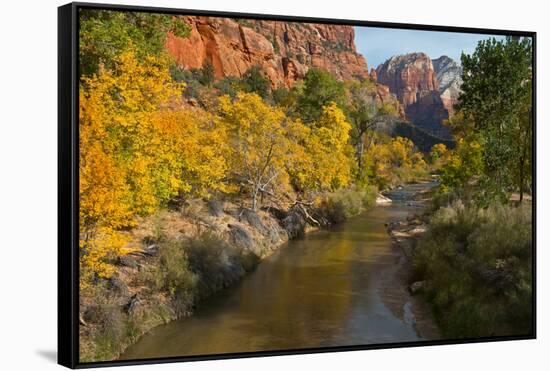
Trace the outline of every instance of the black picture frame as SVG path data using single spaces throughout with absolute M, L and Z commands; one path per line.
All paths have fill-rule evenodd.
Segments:
M 498 29 L 455 27 L 435 25 L 378 22 L 354 20 L 259 14 L 136 6 L 74 2 L 58 7 L 58 320 L 58 363 L 69 368 L 88 368 L 102 366 L 115 366 L 254 357 L 393 348 L 520 340 L 536 339 L 536 214 L 536 76 L 536 32 Z M 383 344 L 346 346 L 221 354 L 92 362 L 83 363 L 79 362 L 79 226 L 79 169 L 78 165 L 79 153 L 78 101 L 79 97 L 78 44 L 79 25 L 78 18 L 78 9 L 94 9 L 148 12 L 156 13 L 286 21 L 399 29 L 468 33 L 481 33 L 491 35 L 506 35 L 532 38 L 533 56 L 533 144 L 533 262 L 532 266 L 533 290 L 533 323 L 531 333 L 527 335 L 435 340 Z

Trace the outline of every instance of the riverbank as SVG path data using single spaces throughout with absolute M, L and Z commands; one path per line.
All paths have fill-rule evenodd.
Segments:
M 138 220 L 138 226 L 129 232 L 131 241 L 126 248 L 127 254 L 116 259 L 116 273 L 108 279 L 98 280 L 80 291 L 80 361 L 115 360 L 126 348 L 152 329 L 180 318 L 189 317 L 205 299 L 238 282 L 250 272 L 264 259 L 276 251 L 290 239 L 300 237 L 311 231 L 339 223 L 375 204 L 377 193 L 348 190 L 322 196 L 315 205 L 296 202 L 285 210 L 271 207 L 255 211 L 240 206 L 234 202 L 207 201 L 198 199 L 188 201 L 177 210 L 166 210 L 153 217 Z
M 455 196 L 437 200 L 434 207 L 429 193 L 417 194 L 415 202 L 410 203 L 411 208 L 418 207 L 405 218 L 388 223 L 387 231 L 407 262 L 402 279 L 421 313 L 432 313 L 435 320 L 422 323 L 428 333 L 435 323 L 441 336 L 448 339 L 524 335 L 529 334 L 532 328 L 532 267 L 532 205 L 528 199 L 522 203 L 512 200 L 505 204 L 498 202 L 482 207 L 471 202 L 467 203 Z
M 179 210 L 164 210 L 155 216 L 138 221 L 138 226 L 130 232 L 131 238 L 127 247 L 128 253 L 116 260 L 116 271 L 109 279 L 97 281 L 92 287 L 82 290 L 80 305 L 80 355 L 82 361 L 107 360 L 116 359 L 127 347 L 153 328 L 177 319 L 190 316 L 202 300 L 237 282 L 263 259 L 270 255 L 288 240 L 312 229 L 300 214 L 263 210 L 254 211 L 242 208 L 232 202 L 206 201 L 197 199 L 186 202 Z
M 413 213 L 404 220 L 388 223 L 387 230 L 393 242 L 392 254 L 395 261 L 395 268 L 388 276 L 382 290 L 385 304 L 395 313 L 406 321 L 410 321 L 421 336 L 426 339 L 433 340 L 441 339 L 441 333 L 436 323 L 431 307 L 420 294 L 423 288 L 424 282 L 420 281 L 410 282 L 413 275 L 412 255 L 419 238 L 427 231 L 427 226 L 418 215 Z
M 526 336 L 533 332 L 532 281 L 532 205 L 528 200 L 521 203 L 503 203 L 498 201 L 483 207 L 473 202 L 468 203 L 456 199 L 443 205 L 424 218 L 430 228 L 416 240 L 412 258 L 414 270 L 411 280 L 411 289 L 418 292 L 431 306 L 444 338 L 476 338 L 502 336 Z
M 422 338 L 430 340 L 441 339 L 441 333 L 433 315 L 433 310 L 420 294 L 422 290 L 423 282 L 410 282 L 413 275 L 412 259 L 414 250 L 420 237 L 427 232 L 428 228 L 426 221 L 427 216 L 426 209 L 431 206 L 433 182 L 424 182 L 413 185 L 418 186 L 427 185 L 418 189 L 409 190 L 402 192 L 397 188 L 385 194 L 389 198 L 407 205 L 409 210 L 403 218 L 396 220 L 392 220 L 386 223 L 386 230 L 392 241 L 392 252 L 395 268 L 387 274 L 381 289 L 385 304 L 398 316 L 404 320 L 412 323 L 416 330 Z
M 404 202 L 398 201 L 386 206 L 373 208 L 328 229 L 320 229 L 299 239 L 291 240 L 259 264 L 257 268 L 237 284 L 212 297 L 207 304 L 197 309 L 193 316 L 158 327 L 142 337 L 122 354 L 121 359 L 130 359 L 184 355 L 234 353 L 267 350 L 294 349 L 420 341 L 436 338 L 422 327 L 423 318 L 430 318 L 429 313 L 417 313 L 406 284 L 400 278 L 403 271 L 398 263 L 403 254 L 393 245 L 384 225 L 388 221 L 403 219 L 412 209 Z M 391 306 L 388 300 L 393 293 L 396 303 L 402 300 L 401 305 Z M 407 185 L 400 192 L 407 192 L 411 185 Z

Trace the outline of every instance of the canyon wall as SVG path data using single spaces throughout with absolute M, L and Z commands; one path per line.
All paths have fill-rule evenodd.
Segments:
M 309 68 L 314 67 L 329 71 L 340 80 L 367 78 L 369 74 L 365 58 L 356 51 L 354 40 L 355 34 L 352 26 L 316 24 L 289 22 L 238 19 L 195 16 L 182 16 L 191 27 L 191 35 L 186 38 L 180 38 L 170 34 L 167 41 L 167 50 L 174 56 L 179 67 L 187 69 L 200 68 L 209 62 L 214 67 L 215 77 L 241 76 L 252 66 L 259 66 L 270 80 L 273 87 L 284 86 L 291 87 L 297 80 L 302 79 Z

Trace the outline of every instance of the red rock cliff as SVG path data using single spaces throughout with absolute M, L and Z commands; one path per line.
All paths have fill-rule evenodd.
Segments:
M 415 103 L 430 92 L 438 90 L 438 83 L 431 59 L 425 53 L 412 53 L 404 55 L 395 56 L 389 59 L 376 69 L 378 82 L 389 86 L 390 90 L 394 93 L 404 106 L 408 106 Z
M 327 70 L 341 80 L 365 78 L 369 75 L 366 61 L 362 55 L 356 52 L 354 41 L 354 29 L 350 26 L 255 20 L 240 20 L 225 18 L 190 16 L 183 16 L 193 31 L 187 39 L 169 35 L 167 42 L 167 49 L 175 58 L 181 68 L 201 68 L 207 61 L 213 65 L 216 77 L 220 78 L 228 76 L 242 76 L 249 67 L 259 65 L 274 86 L 292 86 L 295 81 L 302 78 L 311 66 Z
M 436 72 L 431 59 L 425 53 L 411 53 L 406 55 L 394 56 L 378 67 L 376 71 L 378 83 L 387 85 L 392 93 L 394 93 L 405 108 L 406 117 L 417 126 L 431 134 L 444 139 L 451 139 L 451 133 L 448 127 L 443 125 L 443 121 L 449 117 L 449 110 L 442 99 Z

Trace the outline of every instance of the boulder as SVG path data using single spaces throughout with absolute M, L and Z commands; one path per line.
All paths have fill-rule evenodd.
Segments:
M 157 244 L 153 244 L 145 247 L 141 252 L 143 255 L 153 257 L 153 256 L 157 256 L 159 252 L 159 247 Z
M 137 294 L 134 294 L 129 300 L 123 307 L 124 311 L 128 314 L 131 315 L 136 312 L 141 303 L 139 298 Z
M 296 208 L 292 208 L 288 213 L 286 217 L 282 221 L 282 225 L 287 233 L 289 238 L 291 239 L 303 236 L 305 233 L 305 229 L 307 224 L 305 219 L 301 212 Z
M 245 219 L 248 224 L 253 228 L 259 231 L 263 234 L 267 232 L 267 231 L 261 220 L 259 216 L 255 211 L 248 209 L 242 209 L 241 214 L 243 219 Z
M 388 204 L 392 203 L 392 200 L 389 198 L 381 194 L 378 194 L 376 198 L 376 204 Z
M 235 245 L 243 248 L 252 249 L 254 244 L 253 243 L 253 239 L 249 232 L 243 227 L 236 224 L 228 224 L 229 232 L 232 241 Z

